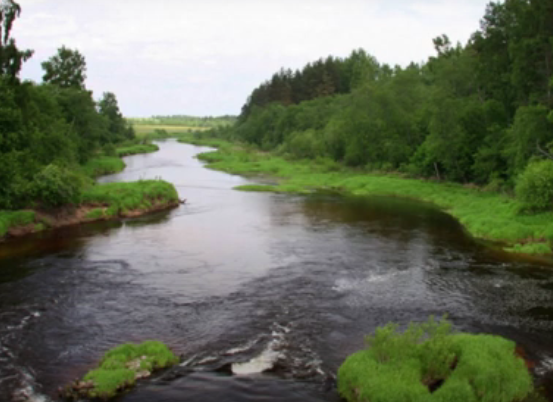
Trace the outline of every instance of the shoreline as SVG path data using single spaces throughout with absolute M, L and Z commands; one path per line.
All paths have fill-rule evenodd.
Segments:
M 153 213 L 178 207 L 182 202 L 178 197 L 176 190 L 172 184 L 159 180 L 144 180 L 136 182 L 106 183 L 102 184 L 96 183 L 83 193 L 81 202 L 77 205 L 67 205 L 47 211 L 35 209 L 9 210 L 0 211 L 0 243 L 10 239 L 22 237 L 51 230 L 101 221 L 117 221 L 144 216 Z M 121 157 L 109 157 L 101 156 L 89 161 L 90 176 L 99 177 L 93 172 L 102 171 L 102 175 L 122 172 L 126 166 Z M 153 144 L 149 147 L 143 148 L 144 153 L 156 152 L 160 147 Z
M 253 175 L 276 178 L 278 183 L 274 185 L 247 185 L 235 187 L 238 191 L 260 191 L 280 193 L 307 194 L 322 191 L 331 191 L 337 194 L 360 196 L 390 196 L 430 203 L 459 221 L 466 233 L 476 240 L 494 243 L 503 251 L 528 257 L 541 257 L 550 258 L 553 254 L 552 248 L 553 236 L 553 212 L 530 215 L 522 215 L 518 213 L 519 204 L 515 199 L 506 195 L 455 183 L 441 182 L 405 177 L 392 173 L 370 172 L 348 168 L 338 163 L 326 160 L 288 160 L 270 153 L 219 140 L 194 138 L 179 140 L 197 145 L 219 146 L 217 151 L 199 154 L 198 158 L 206 162 L 206 167 L 234 174 L 249 176 Z
M 51 213 L 33 210 L 22 210 L 34 215 L 34 221 L 25 225 L 19 225 L 10 227 L 4 235 L 0 236 L 0 243 L 13 239 L 20 238 L 34 234 L 47 232 L 69 227 L 104 221 L 121 221 L 125 219 L 137 218 L 158 212 L 169 210 L 177 207 L 182 203 L 180 201 L 160 202 L 146 209 L 136 209 L 125 211 L 121 211 L 110 216 L 109 210 L 110 206 L 86 205 L 82 205 L 74 207 L 64 207 Z

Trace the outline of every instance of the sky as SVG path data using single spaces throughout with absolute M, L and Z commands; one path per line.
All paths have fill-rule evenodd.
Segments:
M 208 115 L 238 114 L 247 97 L 253 89 L 282 67 L 296 69 L 311 61 L 330 55 L 345 57 L 354 49 L 363 48 L 383 63 L 405 66 L 412 61 L 421 62 L 434 54 L 432 38 L 446 33 L 453 42 L 465 43 L 477 28 L 489 0 L 154 0 L 18 0 L 23 12 L 13 27 L 12 35 L 21 49 L 34 49 L 34 57 L 24 65 L 21 78 L 40 82 L 42 76 L 41 63 L 53 55 L 63 45 L 78 50 L 85 56 L 87 64 L 87 88 L 93 91 L 96 99 L 107 91 L 116 93 L 122 113 L 128 117 L 182 114 L 203 116 Z

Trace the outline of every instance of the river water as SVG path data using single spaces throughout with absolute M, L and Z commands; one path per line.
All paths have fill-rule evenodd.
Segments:
M 122 342 L 136 342 L 153 338 L 166 342 L 183 357 L 183 365 L 142 384 L 120 400 L 125 402 L 222 401 L 339 401 L 333 375 L 346 356 L 362 347 L 364 335 L 390 320 L 405 324 L 446 313 L 459 330 L 500 334 L 519 342 L 534 363 L 538 383 L 546 386 L 553 402 L 553 268 L 542 262 L 527 262 L 488 248 L 470 239 L 454 219 L 426 204 L 387 198 L 352 198 L 327 195 L 299 196 L 238 192 L 231 188 L 249 182 L 244 178 L 207 169 L 193 156 L 207 149 L 168 141 L 161 143 L 159 153 L 126 157 L 127 168 L 119 174 L 102 178 L 102 182 L 160 178 L 173 182 L 187 203 L 171 211 L 124 222 L 92 224 L 0 244 L 0 401 L 57 401 L 57 388 L 80 376 L 95 365 L 104 351 Z

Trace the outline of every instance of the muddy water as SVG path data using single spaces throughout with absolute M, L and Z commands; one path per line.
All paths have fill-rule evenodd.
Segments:
M 105 350 L 119 343 L 154 338 L 165 341 L 183 357 L 183 365 L 149 382 L 122 398 L 124 402 L 224 401 L 339 401 L 332 378 L 344 357 L 363 346 L 363 336 L 389 320 L 404 323 L 446 313 L 460 330 L 501 334 L 519 342 L 535 362 L 538 382 L 550 386 L 553 373 L 553 268 L 542 263 L 529 263 L 485 248 L 467 237 L 455 220 L 427 205 L 387 198 L 357 199 L 322 195 L 305 197 L 237 192 L 231 189 L 248 181 L 243 178 L 206 169 L 193 156 L 203 149 L 169 141 L 160 144 L 160 152 L 126 158 L 127 168 L 123 173 L 107 177 L 103 181 L 122 181 L 160 177 L 175 184 L 188 203 L 172 211 L 125 222 L 85 226 L 0 244 L 0 400 L 56 400 L 56 388 L 90 369 Z

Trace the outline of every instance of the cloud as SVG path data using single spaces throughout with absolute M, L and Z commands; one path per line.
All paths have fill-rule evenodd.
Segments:
M 405 65 L 412 61 L 424 61 L 433 51 L 432 38 L 446 32 L 453 41 L 466 41 L 476 28 L 488 0 L 396 0 L 392 2 L 384 0 L 202 0 L 140 0 L 124 1 L 102 0 L 21 0 L 22 18 L 16 22 L 13 33 L 21 47 L 36 49 L 35 57 L 24 68 L 23 77 L 40 81 L 40 62 L 52 55 L 62 44 L 78 49 L 88 58 L 88 87 L 99 93 L 109 90 L 117 93 L 122 109 L 127 115 L 176 114 L 210 114 L 237 113 L 251 90 L 281 67 L 299 68 L 309 61 L 329 55 L 346 56 L 355 48 L 363 47 L 382 62 Z

